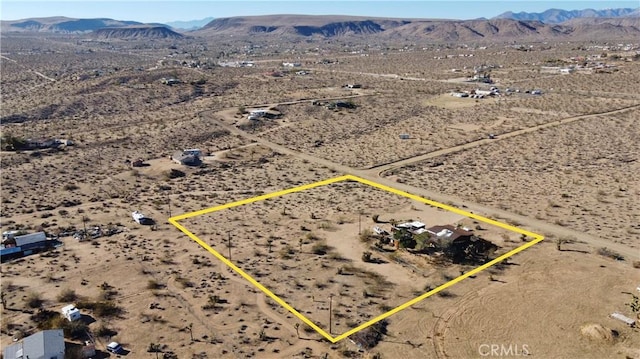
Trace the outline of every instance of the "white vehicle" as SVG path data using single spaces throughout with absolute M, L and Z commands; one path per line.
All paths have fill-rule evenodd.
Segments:
M 111 353 L 118 354 L 122 353 L 124 349 L 123 348 L 118 342 L 112 342 L 107 345 L 106 350 Z
M 144 225 L 149 225 L 153 224 L 154 221 L 150 218 L 146 217 L 145 215 L 138 211 L 134 211 L 133 213 L 132 211 L 132 218 L 138 223 Z
M 71 322 L 74 321 L 81 319 L 82 316 L 79 310 L 72 304 L 62 307 L 61 311 L 64 317 Z

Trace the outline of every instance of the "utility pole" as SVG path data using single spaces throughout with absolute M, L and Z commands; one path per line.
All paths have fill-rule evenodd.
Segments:
M 330 294 L 329 312 L 329 334 L 333 333 L 332 332 L 332 300 L 333 294 Z
M 86 222 L 88 218 L 87 217 L 83 215 L 82 218 L 83 226 L 84 230 L 83 239 L 84 241 L 88 236 L 88 235 L 86 227 Z
M 228 233 L 228 255 L 230 261 L 231 259 L 231 236 L 229 231 Z
M 359 232 L 359 236 L 362 232 L 361 231 L 361 218 L 362 214 L 360 211 L 358 220 Z
M 167 193 L 168 208 L 169 214 L 169 218 L 171 218 L 171 201 L 169 193 Z

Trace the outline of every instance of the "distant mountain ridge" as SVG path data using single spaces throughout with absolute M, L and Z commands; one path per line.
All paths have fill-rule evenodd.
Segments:
M 102 39 L 123 39 L 127 40 L 136 39 L 183 39 L 185 36 L 172 30 L 165 26 L 142 26 L 114 27 L 100 28 L 90 33 L 91 36 Z
M 608 18 L 631 17 L 636 17 L 640 16 L 640 8 L 633 9 L 631 8 L 618 8 L 614 9 L 610 9 L 596 10 L 592 9 L 574 10 L 550 9 L 540 13 L 535 13 L 521 12 L 515 13 L 510 11 L 500 14 L 492 19 L 509 19 L 518 20 L 539 21 L 548 24 L 558 24 L 570 20 L 578 18 Z
M 199 30 L 193 32 L 193 36 L 249 36 L 254 38 L 267 37 L 299 37 L 320 39 L 337 37 L 372 38 L 389 40 L 400 39 L 422 40 L 438 42 L 477 41 L 526 41 L 612 39 L 625 38 L 631 39 L 640 38 L 640 18 L 635 17 L 615 18 L 599 18 L 597 22 L 590 18 L 577 18 L 562 24 L 546 24 L 540 21 L 503 19 L 446 20 L 379 18 L 332 15 L 267 15 L 225 18 L 217 18 Z
M 4 32 L 40 32 L 63 33 L 85 33 L 94 31 L 103 28 L 113 28 L 130 26 L 134 25 L 147 26 L 156 26 L 167 27 L 163 24 L 146 24 L 135 21 L 124 21 L 105 18 L 81 19 L 62 17 L 49 17 L 45 18 L 36 18 L 7 21 L 0 21 L 0 29 Z
M 164 23 L 167 25 L 175 29 L 189 30 L 193 30 L 201 28 L 210 22 L 215 19 L 212 17 L 208 17 L 200 20 L 179 21 L 175 21 Z
M 364 41 L 375 40 L 393 41 L 400 40 L 437 42 L 472 42 L 555 41 L 616 40 L 629 39 L 634 41 L 640 38 L 640 17 L 631 15 L 635 12 L 621 11 L 626 16 L 575 18 L 556 24 L 533 20 L 519 20 L 503 18 L 464 20 L 393 18 L 335 15 L 299 15 L 291 14 L 216 18 L 197 30 L 189 32 L 190 37 L 228 37 L 272 40 L 289 39 L 310 39 L 351 38 Z M 133 21 L 121 21 L 109 19 L 73 19 L 61 17 L 0 21 L 2 33 L 15 31 L 24 32 L 49 32 L 87 34 L 102 38 L 143 39 L 181 39 L 186 37 L 163 24 L 157 25 L 144 24 Z

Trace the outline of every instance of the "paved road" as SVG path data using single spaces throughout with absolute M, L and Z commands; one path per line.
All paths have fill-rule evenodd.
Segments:
M 375 168 L 362 170 L 339 164 L 323 158 L 292 150 L 286 147 L 267 140 L 256 135 L 248 133 L 217 119 L 223 115 L 230 116 L 228 109 L 220 111 L 201 111 L 200 116 L 218 125 L 232 133 L 270 148 L 277 152 L 321 165 L 339 172 L 350 174 L 442 203 L 448 203 L 471 212 L 518 223 L 522 226 L 546 236 L 565 237 L 573 237 L 597 248 L 606 247 L 621 254 L 626 258 L 635 259 L 640 259 L 640 251 L 622 244 L 603 239 L 586 233 L 495 208 L 472 202 L 468 200 L 422 188 L 396 182 L 380 176 L 381 172 L 391 168 L 395 168 L 436 156 L 486 144 L 496 140 L 484 139 L 467 144 L 437 151 L 396 162 Z M 593 117 L 615 114 L 630 110 L 637 109 L 640 105 L 637 105 L 602 113 L 571 117 L 550 123 L 512 132 L 499 137 L 504 139 L 536 131 L 542 129 Z M 226 120 L 232 122 L 233 118 L 226 117 Z

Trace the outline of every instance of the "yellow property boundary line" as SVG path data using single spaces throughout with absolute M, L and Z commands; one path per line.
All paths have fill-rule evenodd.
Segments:
M 435 294 L 508 258 L 538 243 L 545 238 L 541 235 L 453 207 L 417 196 L 403 191 L 352 175 L 345 175 L 293 188 L 267 194 L 214 207 L 171 217 L 168 221 L 189 237 L 255 286 L 306 324 L 313 328 L 330 342 L 335 343 L 425 299 Z M 358 326 L 342 334 L 335 337 L 325 331 L 257 281 L 183 226 L 178 221 L 225 209 L 243 205 L 335 183 L 344 181 L 354 181 L 386 191 L 467 217 L 533 238 L 534 239 L 444 284 Z

